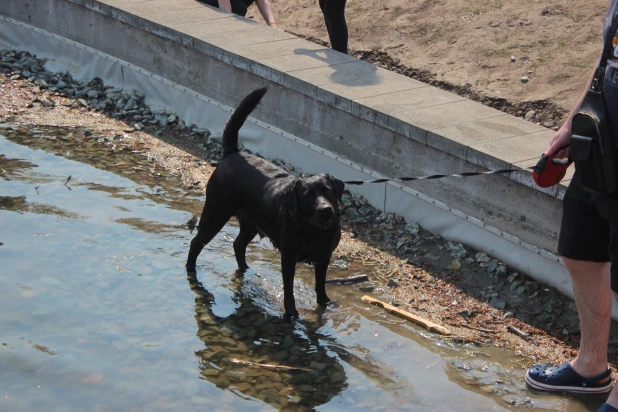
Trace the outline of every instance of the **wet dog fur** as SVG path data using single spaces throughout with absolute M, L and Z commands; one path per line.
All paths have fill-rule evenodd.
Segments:
M 234 215 L 239 219 L 240 231 L 233 244 L 235 255 L 240 270 L 249 269 L 245 258 L 246 248 L 256 235 L 266 236 L 281 253 L 281 268 L 283 279 L 285 317 L 298 317 L 293 291 L 295 267 L 298 262 L 312 262 L 315 269 L 315 289 L 319 306 L 330 302 L 325 290 L 326 273 L 332 254 L 340 240 L 339 204 L 344 188 L 344 183 L 327 174 L 320 174 L 307 177 L 296 177 L 266 160 L 257 156 L 239 152 L 238 147 L 238 132 L 251 112 L 255 109 L 266 92 L 266 87 L 251 92 L 239 105 L 226 124 L 223 134 L 223 158 L 209 180 L 206 190 L 206 202 L 199 222 L 197 235 L 192 240 L 186 266 L 188 272 L 195 272 L 196 261 L 201 251 Z

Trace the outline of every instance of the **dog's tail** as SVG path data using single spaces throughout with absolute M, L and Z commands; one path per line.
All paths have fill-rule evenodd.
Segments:
M 238 132 L 251 112 L 255 109 L 267 91 L 267 87 L 263 87 L 252 92 L 244 98 L 232 115 L 230 117 L 224 129 L 222 138 L 223 154 L 224 158 L 239 151 L 238 146 Z

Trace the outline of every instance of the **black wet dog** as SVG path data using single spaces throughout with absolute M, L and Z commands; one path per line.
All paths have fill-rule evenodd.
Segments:
M 339 201 L 344 189 L 343 182 L 325 174 L 298 178 L 260 157 L 238 152 L 238 132 L 246 119 L 258 104 L 266 92 L 266 88 L 261 88 L 246 96 L 227 122 L 223 134 L 223 158 L 209 180 L 206 191 L 206 201 L 198 227 L 198 233 L 192 241 L 186 266 L 189 272 L 195 271 L 197 257 L 201 251 L 233 216 L 238 216 L 241 230 L 233 245 L 238 266 L 243 270 L 248 268 L 245 257 L 246 247 L 257 234 L 268 237 L 280 252 L 283 279 L 285 316 L 297 317 L 293 288 L 296 263 L 301 262 L 313 262 L 315 267 L 315 287 L 318 304 L 325 305 L 330 301 L 325 290 L 326 271 L 332 255 L 340 240 L 341 230 L 339 220 Z

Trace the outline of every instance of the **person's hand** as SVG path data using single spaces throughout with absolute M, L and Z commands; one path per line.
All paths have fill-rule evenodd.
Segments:
M 570 125 L 565 123 L 554 135 L 550 143 L 549 147 L 545 153 L 545 155 L 549 156 L 554 155 L 555 158 L 560 159 L 568 157 L 569 153 L 569 146 L 571 141 L 572 131 Z
M 276 22 L 272 21 L 273 22 L 269 22 L 268 24 L 270 27 L 277 28 Z

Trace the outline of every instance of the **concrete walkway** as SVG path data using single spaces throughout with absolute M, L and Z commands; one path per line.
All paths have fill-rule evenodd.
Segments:
M 163 1 L 157 0 L 101 0 L 100 2 L 117 8 L 115 15 L 122 20 L 177 41 L 187 46 L 210 51 L 212 46 L 235 55 L 257 62 L 269 68 L 268 75 L 258 69 L 253 71 L 340 109 L 380 125 L 477 165 L 491 169 L 514 166 L 527 167 L 535 164 L 541 154 L 546 148 L 553 131 L 442 90 L 304 40 L 279 30 L 275 30 L 253 21 L 211 9 L 192 0 Z M 557 196 L 560 191 L 555 187 L 545 192 Z

